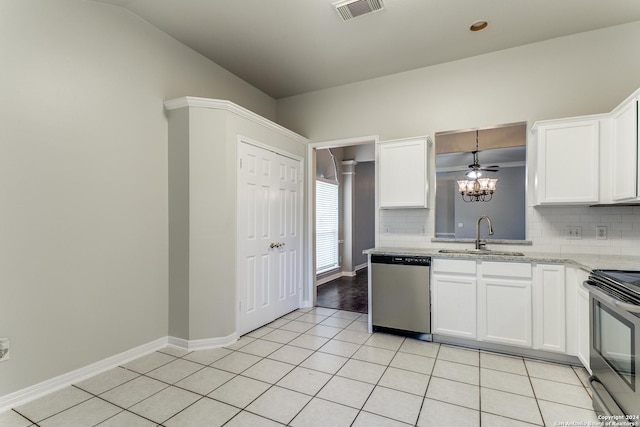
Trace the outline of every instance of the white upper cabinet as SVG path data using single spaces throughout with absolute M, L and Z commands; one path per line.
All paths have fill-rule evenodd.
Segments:
M 428 208 L 428 164 L 427 160 L 428 152 L 428 138 L 414 138 L 410 139 L 379 142 L 378 147 L 379 196 L 380 208 Z
M 612 200 L 615 202 L 621 202 L 637 200 L 639 195 L 638 191 L 639 187 L 638 167 L 639 163 L 638 142 L 638 97 L 634 96 L 623 103 L 612 113 L 612 169 L 613 173 L 612 188 Z
M 534 172 L 535 205 L 561 205 L 626 203 L 640 201 L 640 146 L 639 142 L 640 126 L 638 118 L 639 89 L 630 96 L 610 113 L 596 115 L 535 122 L 532 128 L 532 148 L 529 152 L 534 154 L 530 166 Z
M 543 121 L 535 123 L 532 129 L 536 160 L 535 178 L 536 196 L 536 205 L 571 204 L 593 204 L 599 202 L 599 190 L 600 178 L 599 169 L 600 133 L 600 119 L 597 115 L 589 117 Z

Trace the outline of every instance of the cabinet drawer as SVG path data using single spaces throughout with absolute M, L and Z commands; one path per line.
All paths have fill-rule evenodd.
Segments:
M 476 274 L 476 261 L 474 260 L 441 259 L 434 259 L 432 263 L 432 271 L 437 272 L 451 274 Z
M 482 262 L 480 267 L 482 276 L 498 276 L 507 277 L 528 278 L 532 278 L 532 267 L 530 263 L 504 262 Z

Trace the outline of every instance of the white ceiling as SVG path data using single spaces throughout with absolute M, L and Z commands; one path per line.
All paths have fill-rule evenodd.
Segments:
M 414 69 L 562 36 L 640 20 L 640 0 L 384 0 L 386 8 L 381 11 L 343 22 L 331 4 L 336 0 L 93 0 L 103 3 L 122 6 L 276 99 L 289 96 Z M 469 31 L 469 25 L 478 20 L 488 20 L 489 28 L 476 33 Z

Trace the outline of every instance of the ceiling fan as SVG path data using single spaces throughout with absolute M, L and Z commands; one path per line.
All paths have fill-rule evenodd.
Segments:
M 480 165 L 478 155 L 479 151 L 478 139 L 480 131 L 476 130 L 476 150 L 472 151 L 473 157 L 473 164 L 468 165 L 468 171 L 464 174 L 470 179 L 476 179 L 483 175 L 481 171 L 494 172 L 499 172 L 499 165 L 494 165 L 483 167 Z

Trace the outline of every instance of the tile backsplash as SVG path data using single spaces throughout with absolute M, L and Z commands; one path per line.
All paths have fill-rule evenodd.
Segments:
M 518 251 L 569 253 L 640 255 L 640 206 L 598 207 L 538 207 L 527 207 L 527 240 L 532 242 L 532 246 L 518 246 Z M 434 242 L 430 241 L 434 235 L 435 209 L 399 209 L 395 210 L 380 210 L 379 247 L 412 247 L 421 248 L 440 247 L 444 245 L 469 246 L 460 244 Z M 567 227 L 579 227 L 581 239 L 569 239 L 567 233 Z M 606 239 L 597 238 L 597 227 L 605 227 Z

